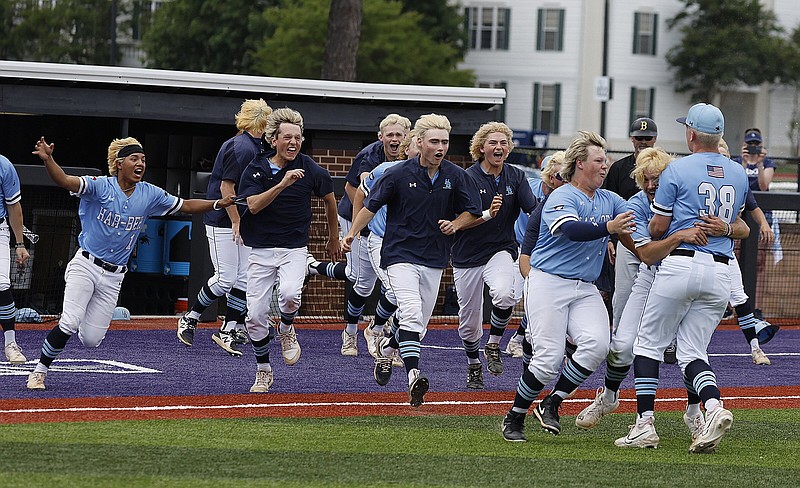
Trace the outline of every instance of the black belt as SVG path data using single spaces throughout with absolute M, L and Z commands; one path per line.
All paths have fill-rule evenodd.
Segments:
M 694 257 L 696 252 L 697 251 L 680 248 L 678 248 L 669 253 L 670 255 L 675 256 Z M 715 262 L 721 263 L 726 265 L 730 262 L 728 257 L 716 254 L 711 254 Z
M 82 249 L 81 253 L 84 257 L 94 264 L 98 266 L 107 271 L 118 273 L 123 273 L 127 272 L 127 265 L 117 265 L 103 261 L 101 259 L 91 255 L 88 251 Z
M 0 217 L 0 224 L 3 224 L 6 220 L 6 218 L 4 217 Z
M 580 278 L 572 278 L 556 274 L 553 274 L 563 279 L 570 280 L 575 280 L 580 281 L 586 283 L 592 284 L 593 282 L 588 281 Z

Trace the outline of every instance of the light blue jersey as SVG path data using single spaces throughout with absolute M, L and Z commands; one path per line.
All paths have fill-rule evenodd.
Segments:
M 387 169 L 395 165 L 400 161 L 383 162 L 372 170 L 367 177 L 363 180 L 359 186 L 366 196 L 369 196 L 370 192 L 377 181 L 384 173 Z M 385 205 L 378 210 L 378 211 L 368 225 L 369 230 L 377 236 L 383 238 L 386 227 L 386 216 L 387 210 Z
M 521 210 L 518 218 L 515 223 L 514 228 L 517 243 L 521 246 L 524 240 L 525 233 L 530 215 Z M 543 189 L 543 180 L 531 177 L 527 179 L 533 194 L 539 204 L 545 200 L 545 195 Z
M 670 163 L 661 175 L 652 208 L 655 214 L 671 217 L 671 222 L 664 238 L 680 230 L 693 227 L 701 215 L 715 215 L 730 224 L 735 220 L 744 207 L 749 185 L 746 174 L 742 166 L 717 153 L 704 152 L 693 154 L 676 160 Z M 682 243 L 679 247 L 733 258 L 733 240 L 728 237 L 719 237 L 709 236 L 707 246 Z
M 183 204 L 183 200 L 168 193 L 164 190 L 146 182 L 137 183 L 135 189 L 129 197 L 122 191 L 115 176 L 102 177 L 82 176 L 79 190 L 74 194 L 80 198 L 79 214 L 82 230 L 78 237 L 80 247 L 96 257 L 116 265 L 126 265 L 142 227 L 147 218 L 177 213 Z
M 608 190 L 597 189 L 592 199 L 571 184 L 566 184 L 552 191 L 544 204 L 539 237 L 531 258 L 531 266 L 551 274 L 570 279 L 578 279 L 589 282 L 595 282 L 600 275 L 608 237 L 582 242 L 569 240 L 560 230 L 561 225 L 568 221 L 590 222 L 600 227 L 627 210 L 627 202 L 618 195 Z
M 639 247 L 651 242 L 651 238 L 648 227 L 650 221 L 654 214 L 651 208 L 651 204 L 647 195 L 644 191 L 639 191 L 630 198 L 627 203 L 628 210 L 633 211 L 634 215 L 635 229 L 631 236 L 636 246 Z
M 19 178 L 17 173 L 12 163 L 5 157 L 0 154 L 0 196 L 3 203 L 0 207 L 0 218 L 8 217 L 7 206 L 17 203 L 21 200 L 21 194 Z

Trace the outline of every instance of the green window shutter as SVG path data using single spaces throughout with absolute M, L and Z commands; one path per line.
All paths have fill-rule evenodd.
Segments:
M 498 46 L 498 49 L 509 50 L 510 38 L 510 21 L 511 9 L 506 7 L 505 12 L 505 22 L 504 26 L 505 28 L 504 33 L 503 46 Z
M 534 83 L 533 92 L 533 113 L 532 130 L 540 130 L 539 115 L 540 107 L 539 105 L 540 83 Z
M 555 84 L 555 101 L 553 127 L 552 134 L 560 134 L 560 102 L 561 84 Z
M 507 88 L 507 82 L 500 82 L 498 85 L 499 88 L 506 90 L 506 97 L 503 104 L 501 104 L 498 113 L 498 117 L 500 122 L 505 122 L 506 104 L 508 99 Z
M 470 20 L 472 8 L 468 7 L 464 11 L 464 19 L 465 29 L 468 35 L 468 48 L 471 49 L 473 48 L 473 34 L 471 28 Z
M 634 18 L 633 41 L 633 54 L 637 54 L 639 51 L 639 43 L 640 39 L 639 35 L 640 23 L 640 17 L 639 13 L 634 13 Z
M 630 127 L 633 123 L 636 117 L 636 95 L 637 91 L 636 87 L 631 87 L 630 91 L 629 114 L 629 119 L 628 126 Z
M 536 44 L 536 50 L 538 51 L 542 50 L 543 46 L 543 38 L 544 16 L 544 9 L 538 9 L 537 27 Z
M 565 14 L 565 10 L 561 9 L 559 12 L 559 16 L 558 39 L 556 49 L 558 51 L 563 51 L 564 24 Z
M 650 94 L 648 112 L 650 118 L 654 118 L 654 114 L 655 94 L 655 88 L 653 87 L 654 88 L 650 88 Z
M 654 14 L 653 19 L 652 50 L 652 54 L 654 57 L 657 53 L 657 44 L 658 22 L 658 14 Z

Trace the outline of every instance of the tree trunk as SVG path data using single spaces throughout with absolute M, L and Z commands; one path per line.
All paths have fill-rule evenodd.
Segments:
M 360 37 L 360 29 L 362 14 L 362 0 L 331 0 L 328 24 L 328 31 L 323 63 L 321 78 L 327 80 L 352 81 L 356 80 L 356 63 Z

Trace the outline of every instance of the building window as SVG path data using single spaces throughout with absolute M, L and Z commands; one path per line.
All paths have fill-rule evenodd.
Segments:
M 497 7 L 469 7 L 465 9 L 465 20 L 469 37 L 469 48 L 475 50 L 509 50 L 510 9 Z
M 538 21 L 537 42 L 536 49 L 540 51 L 563 51 L 564 16 L 566 12 L 562 9 L 538 9 Z
M 634 27 L 633 54 L 656 55 L 657 26 L 658 14 L 652 13 L 636 12 L 634 15 Z
M 494 106 L 489 113 L 493 114 L 492 120 L 500 122 L 505 122 L 505 102 Z M 480 88 L 494 88 L 507 90 L 507 82 L 478 82 L 477 87 Z M 508 98 L 507 91 L 506 92 L 506 102 Z
M 560 98 L 561 84 L 545 84 L 535 83 L 533 97 L 533 118 L 532 129 L 538 131 L 545 131 L 552 134 L 559 134 L 560 105 Z
M 653 118 L 654 108 L 655 88 L 643 88 L 631 87 L 631 93 L 629 121 L 629 126 L 637 119 L 643 117 Z

